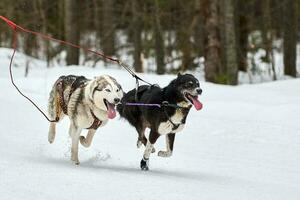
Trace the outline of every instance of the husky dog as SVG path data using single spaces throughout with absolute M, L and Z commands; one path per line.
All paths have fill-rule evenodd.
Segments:
M 65 115 L 69 115 L 70 123 L 69 134 L 72 138 L 71 159 L 75 164 L 79 165 L 78 154 L 78 147 L 79 141 L 85 147 L 89 147 L 97 128 L 103 126 L 107 123 L 108 119 L 112 119 L 116 117 L 115 105 L 118 104 L 123 96 L 123 92 L 119 83 L 113 78 L 107 75 L 96 77 L 92 80 L 90 80 L 82 76 L 67 75 L 69 76 L 61 76 L 55 83 L 51 91 L 48 104 L 48 109 L 50 118 L 59 122 Z M 49 129 L 48 142 L 53 143 L 56 131 L 56 122 L 51 122 Z M 86 137 L 80 135 L 83 129 L 89 129 Z
M 144 153 L 143 158 L 141 161 L 140 166 L 142 170 L 148 170 L 150 153 L 155 151 L 153 146 L 160 135 L 165 135 L 166 139 L 166 151 L 159 151 L 157 156 L 168 157 L 172 156 L 175 134 L 183 129 L 186 121 L 187 116 L 192 105 L 198 110 L 202 109 L 202 105 L 198 99 L 198 95 L 202 94 L 202 90 L 200 87 L 199 82 L 192 74 L 183 74 L 185 75 L 178 74 L 177 78 L 170 82 L 168 86 L 161 88 L 158 86 L 139 86 L 136 93 L 136 89 L 129 91 L 122 99 L 122 104 L 117 105 L 117 109 L 121 116 L 122 117 L 129 121 L 130 124 L 136 128 L 138 135 L 137 145 L 139 148 L 142 144 L 146 147 Z M 126 106 L 123 104 L 126 102 L 137 102 L 147 104 L 158 104 L 162 105 L 167 102 L 169 106 L 156 107 L 150 106 L 152 107 L 142 106 L 138 107 Z M 145 130 L 147 127 L 150 129 L 149 140 L 145 137 Z

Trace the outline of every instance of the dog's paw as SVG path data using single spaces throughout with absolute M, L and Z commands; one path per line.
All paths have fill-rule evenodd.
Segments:
M 84 136 L 80 136 L 79 140 L 80 140 L 81 145 L 85 147 L 89 147 L 89 146 L 86 142 L 86 138 Z
M 159 151 L 158 154 L 158 156 L 163 157 L 168 157 L 172 156 L 172 151 Z
M 48 137 L 48 141 L 51 145 L 53 143 L 55 138 L 55 134 L 54 133 L 50 133 L 49 131 Z
M 138 140 L 137 141 L 137 148 L 140 148 L 142 145 L 143 144 L 142 141 Z
M 79 160 L 71 160 L 72 164 L 76 165 L 76 166 L 80 164 Z
M 140 167 L 142 171 L 146 171 L 149 170 L 149 159 L 147 159 L 143 158 L 140 163 Z
M 152 149 L 151 153 L 155 153 L 156 150 L 153 146 Z

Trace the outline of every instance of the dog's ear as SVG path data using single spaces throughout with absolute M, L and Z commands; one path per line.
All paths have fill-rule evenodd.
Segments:
M 178 72 L 177 77 L 179 77 L 183 75 L 181 72 Z
M 103 90 L 106 86 L 107 88 L 108 83 L 105 78 L 101 77 L 97 80 L 97 88 L 101 90 Z

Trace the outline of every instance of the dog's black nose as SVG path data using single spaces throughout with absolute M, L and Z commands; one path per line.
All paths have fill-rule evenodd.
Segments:
M 199 88 L 196 90 L 199 95 L 203 94 L 202 93 L 202 89 Z
M 120 99 L 118 98 L 114 98 L 114 103 L 116 104 L 120 102 Z

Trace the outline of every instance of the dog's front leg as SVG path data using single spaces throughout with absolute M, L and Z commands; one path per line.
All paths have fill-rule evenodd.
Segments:
M 91 143 L 96 131 L 95 129 L 89 129 L 88 133 L 87 134 L 86 139 L 84 136 L 80 136 L 80 142 L 84 147 L 88 147 L 92 144 Z
M 166 151 L 160 151 L 158 152 L 158 156 L 163 157 L 170 157 L 172 154 L 173 148 L 175 137 L 175 133 L 169 133 L 171 134 L 167 134 L 166 137 Z
M 56 122 L 50 122 L 49 130 L 48 135 L 48 140 L 50 144 L 54 142 L 55 137 L 56 133 Z
M 142 170 L 149 170 L 149 158 L 152 151 L 154 147 L 153 146 L 154 144 L 157 140 L 160 135 L 155 131 L 151 130 L 150 134 L 149 135 L 149 139 L 147 143 L 146 148 L 144 152 L 143 158 L 140 163 L 140 166 Z
M 80 135 L 82 129 L 81 129 L 77 127 L 73 124 L 72 125 L 71 123 L 69 132 L 72 140 L 71 155 L 71 161 L 75 163 L 73 164 L 79 165 L 78 152 L 79 139 Z

